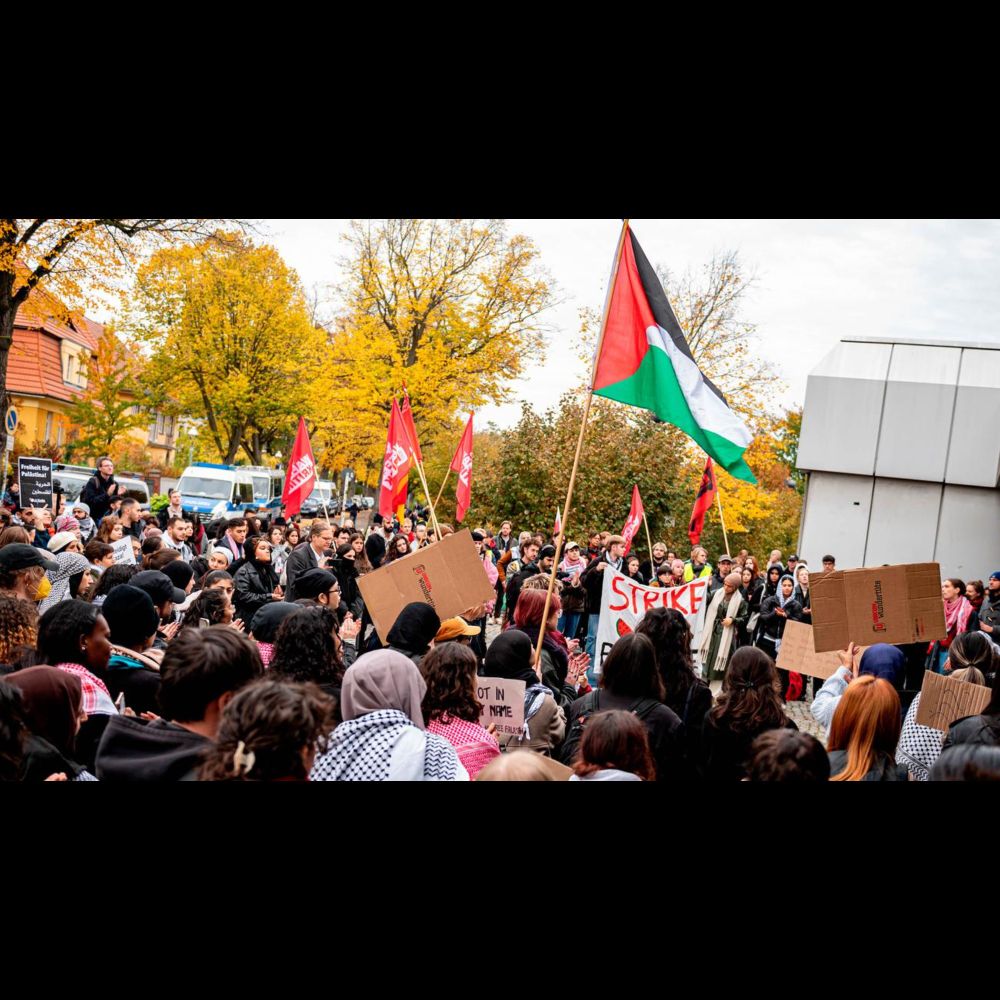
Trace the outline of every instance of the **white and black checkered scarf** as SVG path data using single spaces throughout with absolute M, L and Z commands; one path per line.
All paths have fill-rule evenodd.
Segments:
M 310 777 L 311 781 L 385 781 L 389 780 L 436 781 L 467 780 L 468 775 L 462 767 L 453 746 L 442 737 L 422 731 L 401 710 L 383 709 L 340 723 L 332 735 L 325 753 L 316 759 Z

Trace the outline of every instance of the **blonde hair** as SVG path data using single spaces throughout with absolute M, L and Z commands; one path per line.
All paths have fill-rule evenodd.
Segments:
M 521 750 L 502 754 L 481 770 L 475 780 L 479 781 L 546 781 L 555 780 L 533 751 Z

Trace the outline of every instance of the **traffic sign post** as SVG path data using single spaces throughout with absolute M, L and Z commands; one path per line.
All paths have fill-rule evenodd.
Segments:
M 6 486 L 9 466 L 10 455 L 13 449 L 14 441 L 14 437 L 18 424 L 18 417 L 16 409 L 11 405 L 5 414 L 6 443 L 4 455 L 3 490 Z

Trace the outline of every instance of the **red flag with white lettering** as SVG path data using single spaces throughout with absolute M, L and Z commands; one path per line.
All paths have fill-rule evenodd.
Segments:
M 626 543 L 625 554 L 627 555 L 631 547 L 631 543 L 643 521 L 644 510 L 637 484 L 634 486 L 630 512 L 622 531 L 622 535 Z
M 390 417 L 379 498 L 379 511 L 384 518 L 391 520 L 397 508 L 405 502 L 408 478 L 411 461 L 409 440 L 398 404 L 394 397 Z
M 404 389 L 404 400 L 401 412 L 403 423 L 411 443 L 413 453 L 419 463 L 423 462 L 422 456 L 409 399 L 408 393 Z
M 471 503 L 471 478 L 473 454 L 473 416 L 471 412 L 462 437 L 449 469 L 458 473 L 458 482 L 456 494 L 457 507 L 456 512 L 457 523 L 462 521 Z
M 315 463 L 304 418 L 300 417 L 296 438 L 289 459 L 281 502 L 286 506 L 286 515 L 289 517 L 300 512 L 302 504 L 312 491 L 316 483 Z

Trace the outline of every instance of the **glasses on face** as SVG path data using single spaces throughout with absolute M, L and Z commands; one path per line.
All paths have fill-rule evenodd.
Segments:
M 339 586 L 332 587 L 327 593 L 330 595 L 339 595 L 341 592 Z

